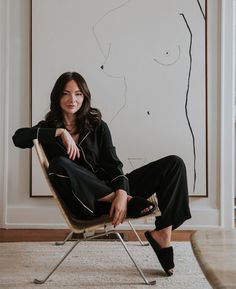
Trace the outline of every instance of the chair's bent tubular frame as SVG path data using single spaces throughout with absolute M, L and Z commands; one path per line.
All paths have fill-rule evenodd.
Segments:
M 58 244 L 63 244 L 70 239 L 73 233 L 83 233 L 85 236 L 87 232 L 103 227 L 105 231 L 103 233 L 97 234 L 77 240 L 68 251 L 61 259 L 45 278 L 41 280 L 37 279 L 33 279 L 35 284 L 42 284 L 46 282 L 48 278 L 52 275 L 59 266 L 79 243 L 86 240 L 90 240 L 111 234 L 115 234 L 118 238 L 118 239 L 122 244 L 126 251 L 128 255 L 134 264 L 140 275 L 144 281 L 148 285 L 152 285 L 156 284 L 156 280 L 148 281 L 143 272 L 133 258 L 128 248 L 117 230 L 113 229 L 110 222 L 109 216 L 103 216 L 94 220 L 85 221 L 83 220 L 75 220 L 67 211 L 63 204 L 59 199 L 48 177 L 47 171 L 49 163 L 44 152 L 42 147 L 39 143 L 37 139 L 32 140 L 43 172 L 49 187 L 55 200 L 69 227 L 71 231 L 63 242 Z M 148 216 L 152 216 L 160 215 L 159 210 Z M 129 223 L 136 234 L 137 234 L 131 223 Z
M 128 223 L 135 235 L 141 246 L 149 246 L 149 243 L 144 243 L 141 239 L 133 225 L 129 219 Z M 57 241 L 56 240 L 55 245 L 59 246 L 63 246 L 67 241 L 72 240 L 73 232 L 74 231 L 72 231 L 68 233 L 63 241 Z
M 135 235 L 141 246 L 149 246 L 149 243 L 143 243 L 143 242 L 138 234 L 131 221 L 129 220 L 128 219 L 128 223 Z M 68 233 L 63 241 L 57 241 L 56 240 L 55 245 L 61 246 L 59 245 L 64 245 L 67 241 L 71 240 L 73 235 L 73 233 L 72 231 Z M 150 202 L 151 201 L 156 205 L 157 209 L 156 213 L 155 211 L 155 216 L 159 215 L 161 214 L 158 207 L 158 201 L 156 195 L 156 193 L 149 198 Z
M 118 238 L 119 240 L 122 244 L 133 263 L 134 264 L 143 280 L 144 280 L 145 284 L 150 285 L 154 285 L 156 284 L 156 280 L 148 281 L 144 274 L 142 270 L 139 266 L 135 261 L 130 251 L 125 243 L 122 238 L 120 234 L 115 230 L 113 230 L 111 229 L 106 232 L 99 234 L 94 235 L 81 240 L 80 239 L 76 241 L 68 251 L 55 266 L 50 272 L 44 279 L 34 279 L 34 283 L 37 284 L 41 284 L 45 283 L 48 279 L 55 271 L 59 266 L 66 258 L 77 245 L 81 242 L 86 240 L 90 240 L 111 234 L 115 234 Z

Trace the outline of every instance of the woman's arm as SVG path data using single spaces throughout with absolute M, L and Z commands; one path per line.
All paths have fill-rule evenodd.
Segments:
M 46 127 L 45 121 L 40 121 L 38 124 L 30 128 L 30 127 L 21 128 L 16 131 L 12 138 L 13 142 L 17 147 L 22 148 L 31 148 L 33 145 L 33 139 L 38 139 L 40 143 L 48 143 L 55 142 L 56 130 L 58 129 L 54 128 L 50 128 Z
M 66 129 L 62 128 L 50 128 L 46 127 L 46 125 L 45 121 L 41 121 L 36 125 L 31 128 L 21 128 L 16 131 L 12 138 L 15 145 L 16 146 L 20 148 L 32 148 L 33 146 L 33 139 L 38 139 L 40 143 L 45 144 L 51 143 L 55 143 L 56 141 L 56 137 L 61 137 L 61 139 L 66 148 L 68 156 L 68 157 L 73 160 L 77 157 L 78 159 L 80 156 L 79 150 L 74 141 L 72 137 Z

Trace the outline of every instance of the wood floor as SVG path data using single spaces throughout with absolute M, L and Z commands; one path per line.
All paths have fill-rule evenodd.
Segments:
M 59 241 L 64 239 L 69 232 L 69 230 L 55 230 L 33 229 L 0 229 L 0 242 L 28 242 L 28 241 L 32 242 L 37 241 Z M 175 230 L 172 235 L 172 241 L 189 241 L 191 234 L 195 231 L 189 230 Z M 126 240 L 131 241 L 135 241 L 137 240 L 134 234 L 131 230 L 120 231 L 125 235 Z M 137 230 L 138 233 L 141 239 L 141 240 L 145 241 L 144 232 L 143 230 Z

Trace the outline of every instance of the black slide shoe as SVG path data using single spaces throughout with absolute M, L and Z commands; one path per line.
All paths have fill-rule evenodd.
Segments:
M 168 276 L 174 275 L 173 274 L 173 272 L 168 271 L 176 266 L 174 264 L 173 247 L 161 248 L 159 244 L 154 239 L 149 231 L 145 231 L 145 236 L 148 241 L 152 247 L 162 267 Z
M 136 196 L 135 196 L 128 202 L 127 209 L 127 216 L 130 218 L 137 218 L 148 215 L 154 212 L 156 208 L 154 204 L 144 198 Z M 153 207 L 146 212 L 141 212 L 146 208 L 150 208 L 148 207 Z

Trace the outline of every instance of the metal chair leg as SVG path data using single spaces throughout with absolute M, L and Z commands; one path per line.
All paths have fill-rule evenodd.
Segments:
M 102 236 L 109 234 L 106 232 L 107 233 L 103 233 L 96 235 L 94 235 L 90 237 L 88 237 L 85 239 L 80 239 L 76 241 L 68 251 L 61 259 L 57 264 L 44 279 L 40 280 L 38 279 L 34 279 L 34 281 L 32 281 L 36 284 L 41 284 L 45 283 L 48 279 L 55 271 L 59 266 L 66 258 L 77 245 L 81 242 L 87 240 L 89 240 Z
M 142 246 L 149 246 L 149 243 L 143 243 L 143 242 L 140 238 L 136 230 L 132 224 L 131 221 L 128 221 L 129 224 L 134 233 L 141 245 Z
M 128 248 L 118 232 L 114 232 L 117 236 L 121 242 L 123 246 L 128 254 L 130 258 L 136 267 L 139 273 L 143 279 L 145 283 L 145 284 L 150 285 L 154 285 L 156 284 L 156 280 L 150 281 L 147 280 L 143 272 L 136 262 L 135 261 L 132 256 Z
M 136 267 L 141 276 L 147 285 L 152 285 L 156 284 L 156 281 L 148 281 L 144 275 L 144 274 L 140 268 L 136 263 L 133 258 L 130 252 L 124 242 L 119 233 L 115 231 L 110 231 L 96 235 L 94 235 L 85 239 L 80 240 L 80 239 L 76 241 L 68 251 L 61 259 L 56 265 L 44 279 L 34 279 L 33 283 L 34 282 L 36 284 L 44 284 L 48 279 L 56 270 L 60 265 L 66 258 L 77 245 L 81 242 L 86 240 L 90 240 L 107 235 L 111 234 L 112 233 L 116 234 L 119 239 L 124 247 L 129 256 Z
M 63 257 L 57 264 L 44 279 L 40 280 L 41 279 L 34 279 L 34 281 L 32 281 L 36 284 L 42 284 L 46 282 L 47 280 L 54 272 L 65 259 L 70 253 L 77 245 L 78 243 L 82 241 L 83 240 L 78 240 L 78 242 L 77 240 L 75 244 L 73 244 L 73 245 Z
M 55 242 L 55 246 L 56 245 L 60 246 L 58 245 L 64 245 L 70 238 L 71 240 L 71 238 L 73 234 L 72 230 L 66 237 L 63 241 L 59 241 Z

